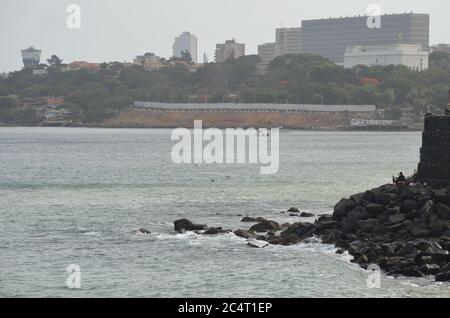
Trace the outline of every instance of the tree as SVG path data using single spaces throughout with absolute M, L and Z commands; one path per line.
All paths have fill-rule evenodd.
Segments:
M 59 56 L 53 55 L 52 55 L 50 59 L 47 59 L 47 61 L 49 65 L 49 66 L 53 67 L 57 67 L 62 65 L 63 60 L 58 57 Z
M 192 63 L 192 57 L 189 51 L 187 50 L 183 50 L 185 51 L 181 51 L 181 59 L 189 63 Z
M 12 108 L 17 106 L 17 102 L 16 99 L 9 97 L 0 97 L 0 110 L 4 110 Z

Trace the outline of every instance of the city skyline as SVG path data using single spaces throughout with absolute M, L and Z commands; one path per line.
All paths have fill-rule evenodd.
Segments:
M 329 1 L 319 1 L 315 6 L 307 5 L 305 1 L 285 1 L 281 4 L 264 0 L 258 2 L 251 0 L 239 4 L 233 0 L 222 6 L 223 12 L 220 16 L 214 13 L 212 2 L 208 1 L 208 8 L 197 13 L 195 8 L 182 3 L 168 3 L 164 6 L 162 1 L 152 1 L 151 6 L 152 10 L 143 10 L 148 4 L 138 0 L 132 1 L 127 4 L 112 4 L 105 1 L 98 1 L 101 5 L 94 5 L 84 0 L 77 1 L 81 8 L 82 25 L 80 29 L 68 29 L 66 25 L 68 1 L 45 0 L 37 4 L 30 1 L 17 1 L 5 0 L 0 5 L 0 37 L 6 49 L 0 51 L 0 72 L 19 70 L 23 66 L 19 51 L 32 45 L 42 51 L 42 62 L 55 53 L 66 62 L 81 60 L 93 62 L 124 61 L 132 61 L 135 56 L 149 51 L 164 57 L 171 57 L 173 38 L 187 30 L 198 37 L 198 54 L 207 53 L 210 58 L 214 55 L 215 45 L 233 37 L 246 44 L 247 54 L 256 54 L 258 44 L 273 42 L 273 30 L 282 27 L 300 27 L 303 20 L 366 14 L 366 8 L 371 2 L 363 3 L 349 0 L 336 4 Z M 399 1 L 394 4 L 387 1 L 378 1 L 383 13 L 402 13 L 406 12 L 427 13 L 431 15 L 430 44 L 445 43 L 450 42 L 449 36 L 445 32 L 449 26 L 444 13 L 447 2 L 432 10 L 430 3 L 424 4 L 419 1 Z M 198 0 L 193 3 L 198 6 L 207 2 L 202 0 Z M 234 14 L 233 23 L 226 22 L 230 15 Z M 250 17 L 244 13 L 249 9 L 254 13 Z M 238 6 L 243 10 L 234 10 Z M 185 18 L 186 12 L 191 13 Z M 159 16 L 154 12 L 159 10 Z

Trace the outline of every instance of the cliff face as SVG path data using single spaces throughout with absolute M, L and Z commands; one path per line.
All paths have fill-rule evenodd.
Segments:
M 450 115 L 438 116 L 430 116 L 425 117 L 425 123 L 423 135 L 423 144 L 421 150 L 421 158 L 418 169 L 418 181 L 427 182 L 434 185 L 450 185 Z

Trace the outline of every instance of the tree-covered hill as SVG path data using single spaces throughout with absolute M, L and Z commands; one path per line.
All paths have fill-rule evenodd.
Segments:
M 345 69 L 319 56 L 305 55 L 288 55 L 274 59 L 263 76 L 258 72 L 259 58 L 255 56 L 247 56 L 221 64 L 210 63 L 192 72 L 183 64 L 168 66 L 158 71 L 146 71 L 143 67 L 134 65 L 127 67 L 119 63 L 104 63 L 98 71 L 94 72 L 85 70 L 64 72 L 57 66 L 48 67 L 48 75 L 33 75 L 31 70 L 27 69 L 11 74 L 8 78 L 0 80 L 0 122 L 7 122 L 18 116 L 15 105 L 23 99 L 47 96 L 64 96 L 66 100 L 65 108 L 70 109 L 81 121 L 94 122 L 115 114 L 123 108 L 128 107 L 135 99 L 168 102 L 217 102 L 272 103 L 347 104 L 375 104 L 380 108 L 385 108 L 393 116 L 397 116 L 400 107 L 411 107 L 417 114 L 430 104 L 442 108 L 447 104 L 447 93 L 450 86 L 450 54 L 436 52 L 430 55 L 430 69 L 423 72 L 413 71 L 403 66 L 373 67 L 358 66 L 352 69 Z M 21 109 L 19 116 L 31 117 L 30 110 Z M 14 100 L 6 96 L 16 96 Z

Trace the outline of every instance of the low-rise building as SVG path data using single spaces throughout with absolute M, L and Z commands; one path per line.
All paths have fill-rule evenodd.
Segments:
M 450 55 L 450 44 L 446 44 L 440 43 L 442 44 L 437 44 L 432 46 L 431 49 L 432 52 L 442 52 L 449 53 Z
M 138 56 L 133 60 L 133 64 L 142 66 L 147 70 L 151 71 L 155 70 L 159 70 L 165 66 L 161 58 L 157 56 L 153 53 L 145 53 L 144 55 Z
M 428 69 L 429 61 L 429 52 L 423 49 L 421 45 L 403 44 L 396 44 L 392 45 L 360 46 L 349 46 L 344 56 L 344 68 L 351 68 L 358 65 L 375 66 L 404 65 L 413 70 L 420 71 Z
M 100 69 L 100 64 L 98 63 L 92 63 L 85 61 L 75 61 L 67 65 L 64 71 L 76 71 L 83 70 L 96 71 Z
M 231 59 L 235 59 L 240 57 L 245 56 L 245 44 L 235 42 L 235 38 L 231 40 L 227 40 L 224 44 L 217 44 L 216 46 L 215 57 L 215 62 L 218 63 L 222 63 L 226 61 Z

